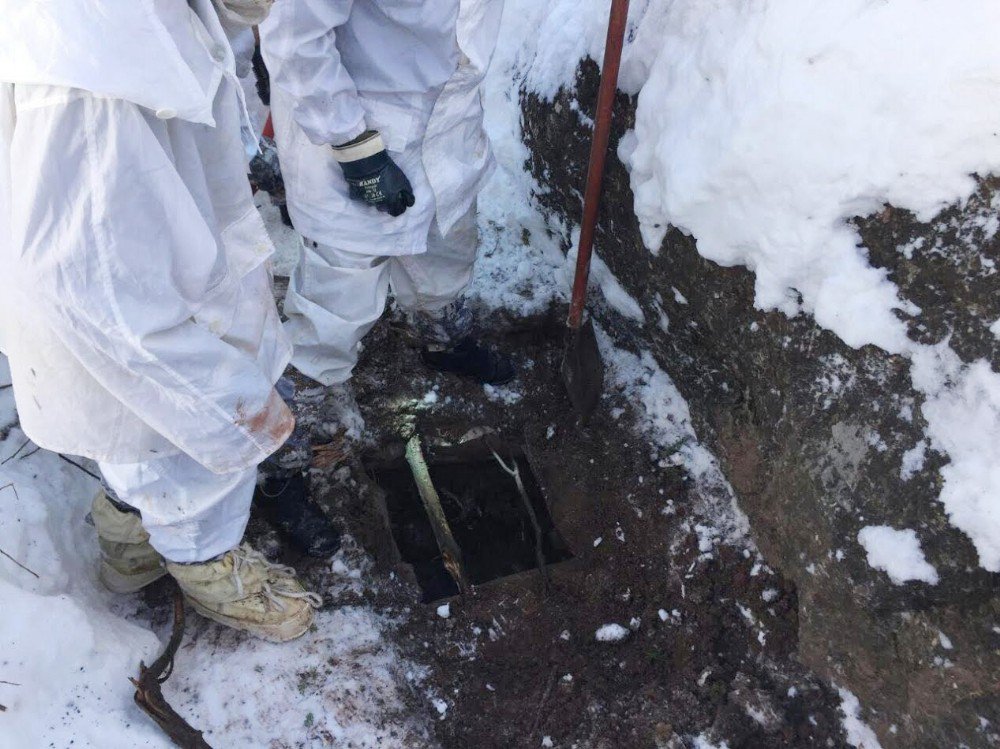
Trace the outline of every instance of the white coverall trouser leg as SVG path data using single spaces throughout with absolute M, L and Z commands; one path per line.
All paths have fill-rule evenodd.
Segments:
M 446 308 L 458 299 L 471 283 L 478 244 L 476 209 L 474 205 L 443 237 L 439 232 L 436 221 L 432 222 L 425 254 L 388 257 L 349 252 L 304 238 L 299 263 L 291 279 L 285 302 L 285 312 L 289 318 L 285 328 L 295 346 L 292 363 L 300 372 L 327 386 L 343 383 L 350 377 L 358 357 L 359 343 L 383 313 L 390 288 L 399 306 L 409 313 L 419 332 L 428 344 L 444 344 L 461 332 L 461 326 L 447 325 L 443 319 Z
M 239 545 L 249 519 L 251 502 L 257 478 L 257 468 L 223 474 L 212 473 L 184 453 L 160 459 L 132 464 L 99 463 L 101 473 L 116 499 L 140 511 L 143 528 L 149 533 L 151 545 L 166 559 L 173 562 L 188 563 L 209 560 Z

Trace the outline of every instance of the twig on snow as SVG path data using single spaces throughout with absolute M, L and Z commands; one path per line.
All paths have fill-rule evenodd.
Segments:
M 0 549 L 0 555 L 8 559 L 23 570 L 34 576 L 36 579 L 40 579 L 40 576 L 32 570 L 21 563 L 2 549 Z
M 101 477 L 79 464 L 65 456 L 66 455 L 59 454 L 59 458 L 82 471 L 93 478 L 99 481 L 104 481 Z
M 6 458 L 0 461 L 0 465 L 4 465 L 18 455 L 31 441 L 30 439 L 27 439 L 15 452 Z
M 28 458 L 40 451 L 42 447 L 36 446 L 35 449 L 21 456 L 20 461 Z
M 154 720 L 173 742 L 177 746 L 183 749 L 211 749 L 201 732 L 191 726 L 171 707 L 163 696 L 161 686 L 169 677 L 173 670 L 175 656 L 183 639 L 184 631 L 184 597 L 179 587 L 175 584 L 173 593 L 174 619 L 171 635 L 166 647 L 159 657 L 147 668 L 144 663 L 140 662 L 138 679 L 129 677 L 136 690 L 134 698 L 137 705 Z
M 496 451 L 491 448 L 491 452 L 503 471 L 513 478 L 533 527 L 535 535 L 535 551 L 536 561 L 542 580 L 544 593 L 549 594 L 549 579 L 543 551 L 543 534 L 532 503 L 523 483 L 516 459 L 511 459 L 513 467 L 508 466 Z

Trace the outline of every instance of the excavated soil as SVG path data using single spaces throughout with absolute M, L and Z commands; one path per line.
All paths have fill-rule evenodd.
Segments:
M 368 337 L 353 385 L 367 427 L 364 445 L 340 442 L 324 394 L 302 380 L 298 397 L 302 420 L 323 447 L 311 473 L 317 497 L 357 543 L 351 553 L 375 559 L 362 602 L 342 594 L 328 606 L 366 602 L 398 624 L 387 633 L 406 657 L 427 673 L 411 685 L 411 708 L 431 719 L 438 742 L 445 747 L 682 748 L 692 746 L 697 735 L 731 748 L 846 747 L 837 693 L 796 663 L 797 602 L 795 589 L 742 545 L 699 546 L 694 488 L 684 469 L 664 461 L 634 429 L 636 406 L 617 392 L 606 397 L 585 430 L 569 411 L 558 370 L 562 333 L 555 313 L 546 318 L 520 322 L 495 332 L 495 344 L 515 353 L 521 374 L 514 385 L 494 390 L 426 371 L 397 321 L 382 322 Z M 470 554 L 503 555 L 484 577 L 527 568 L 448 598 L 448 580 L 431 581 L 402 558 L 392 528 L 405 545 L 427 545 L 429 529 L 388 510 L 406 477 L 387 480 L 385 466 L 400 468 L 405 438 L 418 433 L 436 482 L 444 475 L 434 464 L 469 457 L 464 489 L 443 491 L 446 513 L 473 515 L 472 535 L 455 532 Z M 548 559 L 561 558 L 543 574 L 524 557 L 524 544 L 532 541 L 529 524 L 497 517 L 499 496 L 511 497 L 508 475 L 487 471 L 490 447 L 517 455 L 552 523 L 541 514 Z M 292 559 L 313 585 L 323 588 L 330 573 L 325 565 Z M 288 555 L 264 525 L 254 521 L 250 534 L 271 553 Z M 608 624 L 621 625 L 624 639 L 598 642 L 596 630 Z

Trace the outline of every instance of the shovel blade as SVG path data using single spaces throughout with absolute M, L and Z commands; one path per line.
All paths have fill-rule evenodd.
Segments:
M 572 405 L 582 421 L 586 421 L 597 406 L 603 391 L 604 365 L 600 354 L 592 321 L 588 319 L 577 329 L 570 329 L 566 335 L 561 371 Z

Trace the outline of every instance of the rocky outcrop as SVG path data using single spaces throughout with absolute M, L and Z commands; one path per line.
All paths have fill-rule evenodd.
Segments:
M 912 472 L 901 470 L 905 454 L 924 440 L 922 397 L 910 384 L 910 362 L 873 347 L 853 349 L 809 319 L 754 309 L 753 274 L 744 268 L 723 268 L 698 256 L 695 239 L 671 229 L 657 255 L 644 249 L 633 212 L 628 175 L 616 158 L 610 160 L 597 247 L 620 282 L 642 305 L 646 321 L 642 327 L 597 304 L 597 315 L 621 346 L 651 350 L 688 400 L 701 440 L 714 449 L 751 522 L 753 535 L 769 563 L 798 586 L 800 659 L 812 669 L 857 694 L 884 747 L 991 747 L 1000 743 L 1000 577 L 982 570 L 970 539 L 951 526 L 938 499 L 946 457 L 928 448 L 922 465 Z M 985 357 L 1000 369 L 1000 343 L 988 329 L 1000 316 L 1000 240 L 981 220 L 1000 200 L 1000 180 L 984 179 L 977 195 L 926 224 L 892 207 L 856 222 L 873 264 L 886 268 L 903 295 L 924 311 L 908 322 L 913 339 L 933 343 L 951 335 L 951 346 L 966 362 Z M 546 191 L 537 198 L 545 209 L 577 223 L 590 134 L 576 111 L 592 112 L 597 86 L 597 67 L 587 60 L 581 67 L 576 87 L 551 103 L 523 95 L 524 138 L 531 151 L 530 169 Z M 869 564 L 856 535 L 868 524 L 916 529 L 927 559 L 941 576 L 937 585 L 912 581 L 899 586 Z M 621 94 L 616 106 L 613 145 L 634 120 L 634 101 Z

